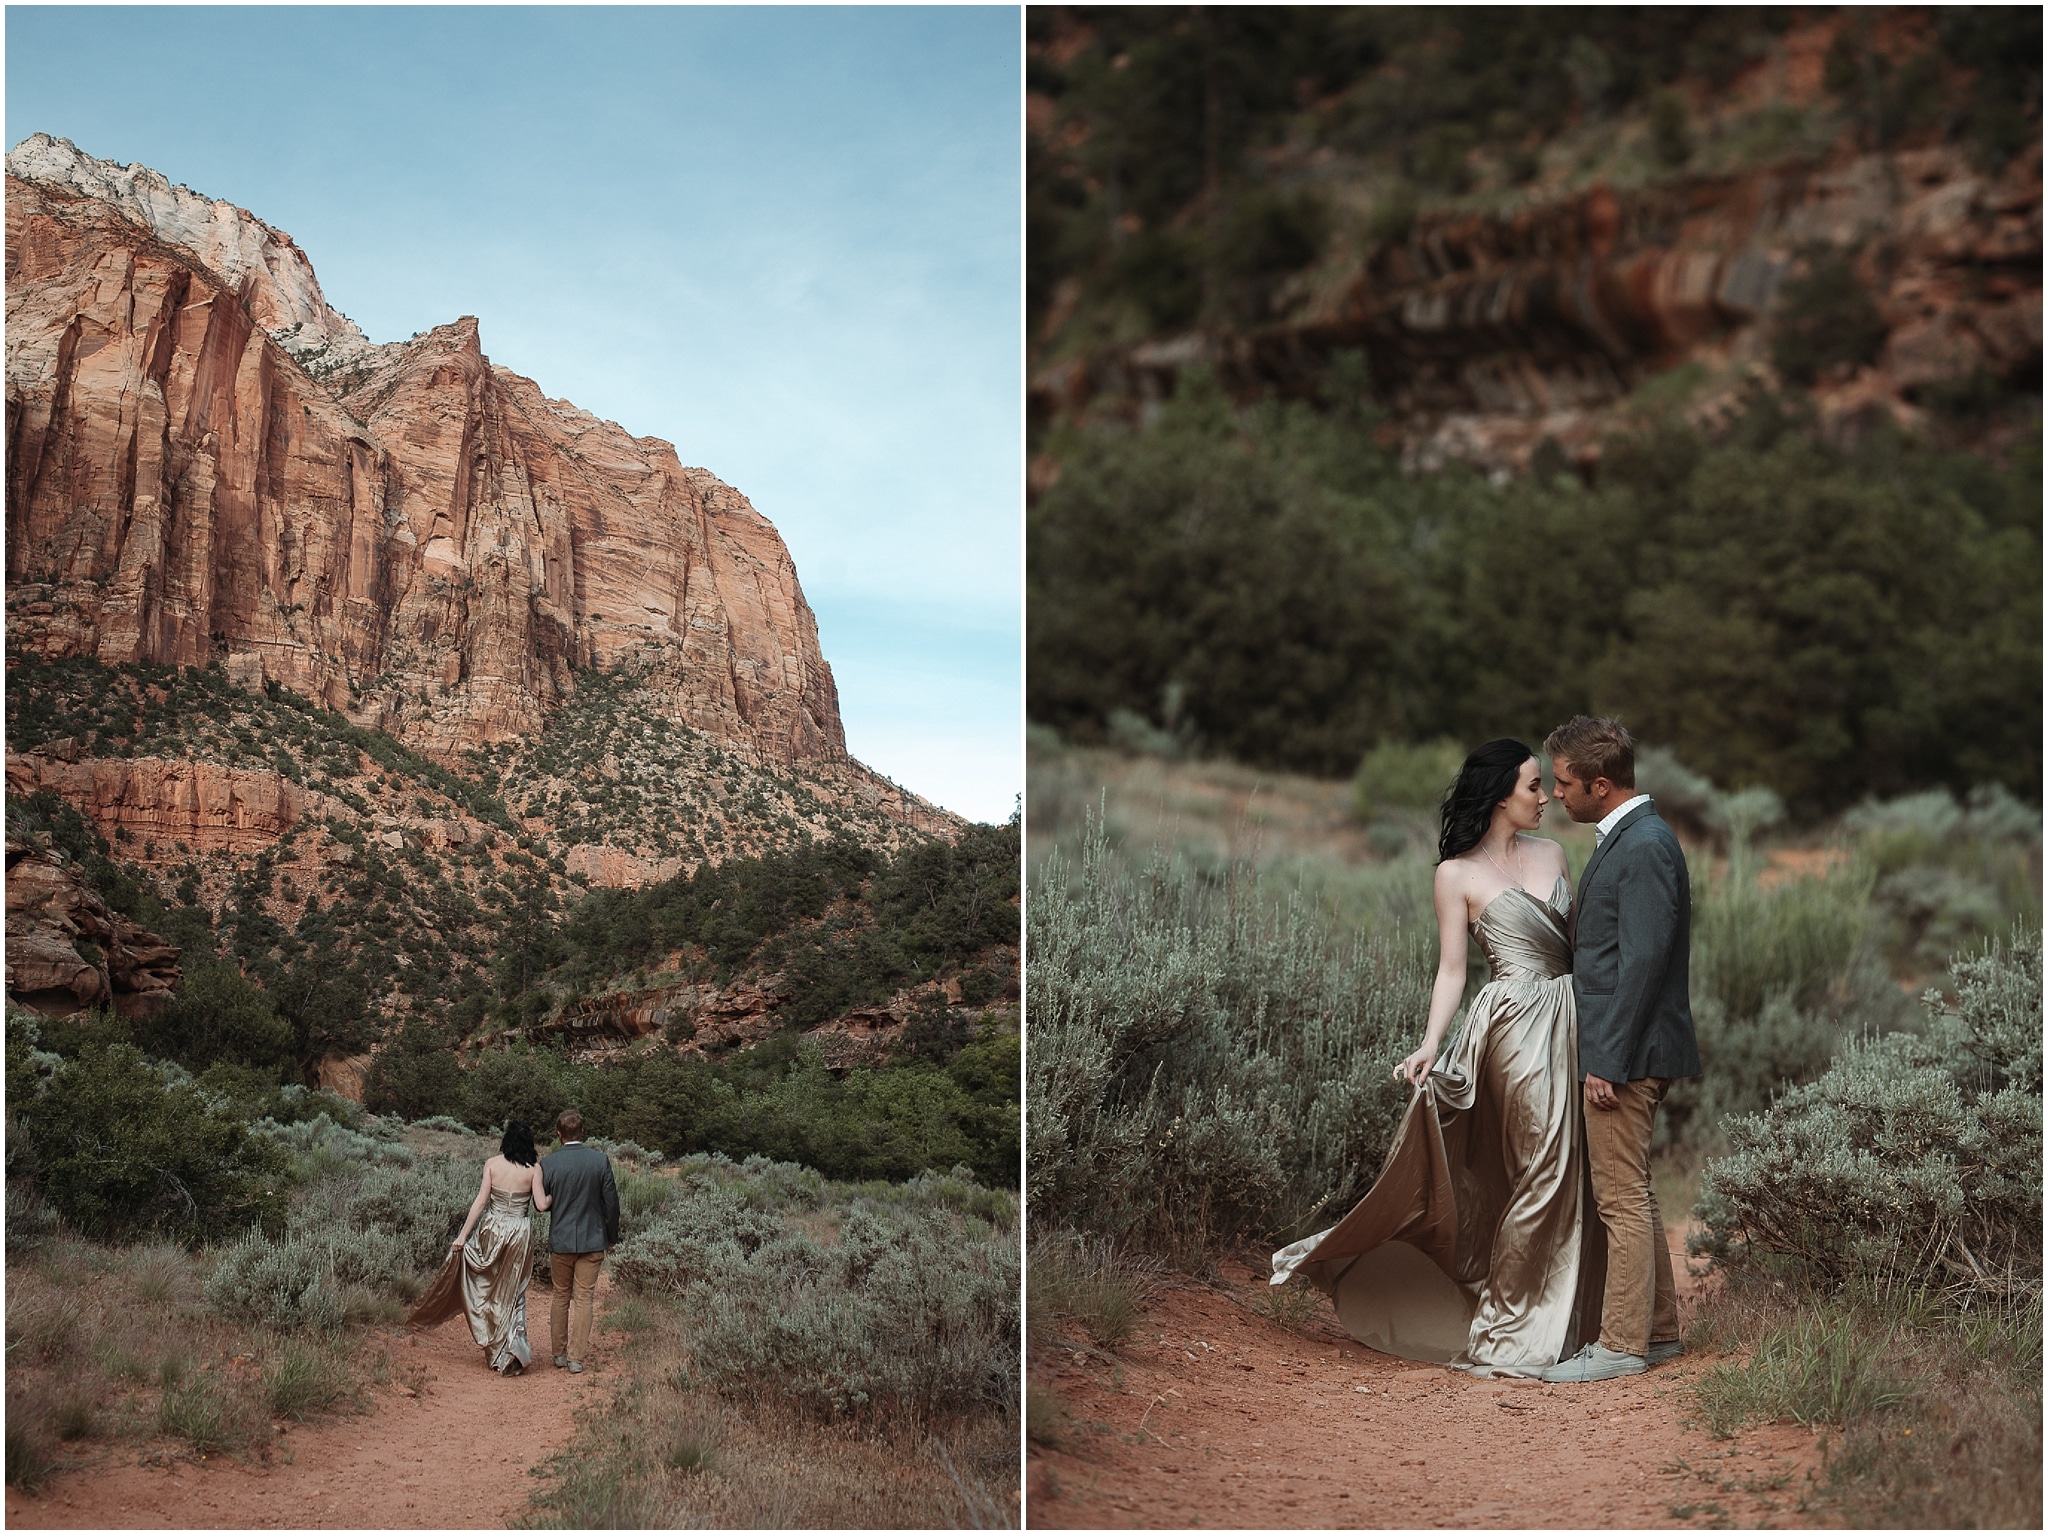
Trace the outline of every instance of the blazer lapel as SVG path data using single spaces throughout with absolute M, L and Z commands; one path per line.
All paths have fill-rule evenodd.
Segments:
M 1648 813 L 1654 810 L 1654 801 L 1646 801 L 1622 819 L 1599 843 L 1581 874 L 1578 891 L 1580 897 L 1590 887 L 1593 876 L 1609 850 L 1615 845 L 1616 840 Z M 1576 897 L 1572 906 L 1575 917 L 1580 903 Z

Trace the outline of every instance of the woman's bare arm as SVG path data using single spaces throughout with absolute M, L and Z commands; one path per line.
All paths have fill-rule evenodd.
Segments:
M 1396 1074 L 1418 1087 L 1432 1068 L 1443 1039 L 1463 997 L 1468 947 L 1467 901 L 1462 870 L 1448 861 L 1438 866 L 1434 883 L 1434 901 L 1439 925 L 1440 959 L 1422 1046 L 1402 1062 Z
M 458 1236 L 450 1245 L 458 1249 L 466 1243 L 467 1238 L 475 1226 L 487 1204 L 491 1188 L 490 1168 L 487 1161 L 477 1195 L 471 1206 Z
M 535 1210 L 546 1211 L 551 1203 L 551 1198 L 544 1189 L 541 1165 L 536 1161 L 531 1186 L 531 1195 Z

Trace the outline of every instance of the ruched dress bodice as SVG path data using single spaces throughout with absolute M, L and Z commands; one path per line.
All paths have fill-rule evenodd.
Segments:
M 1519 886 L 1509 887 L 1491 900 L 1470 927 L 1490 965 L 1490 983 L 1511 985 L 1525 981 L 1550 981 L 1571 975 L 1572 955 L 1568 926 L 1570 895 L 1568 883 L 1560 877 L 1548 902 Z
M 1597 1325 L 1598 1283 L 1588 1298 L 1583 1279 L 1587 1224 L 1569 927 L 1570 886 L 1560 877 L 1548 901 L 1516 885 L 1493 897 L 1469 928 L 1489 964 L 1490 978 L 1469 1001 L 1463 1027 L 1447 1042 L 1424 1087 L 1416 1091 L 1373 1188 L 1338 1225 L 1274 1255 L 1274 1284 L 1298 1272 L 1333 1296 L 1339 1318 L 1357 1339 L 1383 1352 L 1506 1373 L 1533 1374 L 1579 1347 Z

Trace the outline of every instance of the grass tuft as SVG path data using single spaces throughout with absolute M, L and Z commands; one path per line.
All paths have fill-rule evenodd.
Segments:
M 5 1427 L 5 1480 L 8 1485 L 31 1494 L 41 1489 L 55 1472 L 56 1464 L 46 1445 L 25 1423 L 18 1422 L 11 1412 Z
M 1049 1341 L 1058 1320 L 1071 1320 L 1081 1325 L 1100 1348 L 1115 1349 L 1127 1340 L 1154 1292 L 1159 1265 L 1110 1240 L 1060 1231 L 1034 1242 L 1029 1258 L 1029 1294 L 1032 1310 L 1031 1331 L 1037 1342 Z
M 355 1391 L 355 1379 L 346 1364 L 327 1348 L 295 1339 L 285 1339 L 265 1366 L 263 1377 L 264 1390 L 272 1413 L 277 1417 L 300 1421 L 331 1411 L 352 1399 Z

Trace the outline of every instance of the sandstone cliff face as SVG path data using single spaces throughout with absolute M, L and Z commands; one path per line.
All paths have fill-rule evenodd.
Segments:
M 111 1007 L 129 1017 L 144 1014 L 168 998 L 180 979 L 179 950 L 109 907 L 79 879 L 76 869 L 31 842 L 9 836 L 6 847 L 6 984 L 9 997 L 50 1013 L 67 1013 L 94 1006 Z
M 7 192 L 7 567 L 10 641 L 48 656 L 195 665 L 220 657 L 238 682 L 284 684 L 446 761 L 472 746 L 533 732 L 574 688 L 577 668 L 638 661 L 676 719 L 763 763 L 857 769 L 847 763 L 833 680 L 786 547 L 744 497 L 654 438 L 635 438 L 488 362 L 473 318 L 377 347 L 324 301 L 310 264 L 287 236 L 240 210 L 38 135 L 9 155 Z

